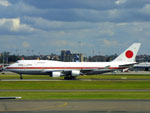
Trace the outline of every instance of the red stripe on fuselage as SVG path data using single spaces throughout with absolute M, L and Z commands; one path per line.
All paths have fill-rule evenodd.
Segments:
M 106 69 L 104 68 L 106 67 L 7 67 L 7 69 Z M 124 69 L 127 67 L 108 67 L 110 68 L 106 68 L 107 69 Z

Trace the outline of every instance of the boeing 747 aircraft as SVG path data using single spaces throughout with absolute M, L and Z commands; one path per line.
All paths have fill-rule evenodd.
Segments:
M 13 64 L 12 64 L 6 68 L 9 71 L 14 72 L 20 74 L 20 79 L 23 79 L 22 74 L 26 74 L 43 75 L 48 75 L 51 77 L 57 77 L 64 76 L 64 79 L 75 79 L 75 77 L 82 75 L 86 75 L 99 74 L 108 72 L 112 72 L 116 70 L 125 69 L 130 67 L 136 64 L 135 59 L 136 56 L 141 44 L 139 43 L 134 43 L 114 60 L 110 62 L 63 62 L 59 61 L 43 60 L 20 60 Z

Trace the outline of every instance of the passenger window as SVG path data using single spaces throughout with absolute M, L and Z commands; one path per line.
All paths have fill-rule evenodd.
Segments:
M 23 64 L 18 64 L 18 66 L 23 66 Z

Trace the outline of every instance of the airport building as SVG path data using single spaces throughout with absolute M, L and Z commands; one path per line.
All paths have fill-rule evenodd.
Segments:
M 61 53 L 61 61 L 68 62 L 83 62 L 84 60 L 83 54 L 79 53 L 73 53 L 69 50 L 62 50 Z

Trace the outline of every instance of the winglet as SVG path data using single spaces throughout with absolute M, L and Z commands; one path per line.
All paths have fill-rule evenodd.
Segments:
M 132 45 L 121 54 L 115 59 L 111 62 L 135 62 L 135 58 L 141 45 L 141 43 L 133 43 Z

